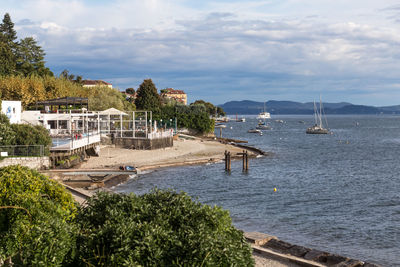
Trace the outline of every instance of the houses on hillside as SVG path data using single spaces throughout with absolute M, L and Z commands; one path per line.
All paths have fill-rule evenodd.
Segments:
M 187 105 L 187 94 L 182 90 L 176 90 L 172 88 L 168 88 L 161 90 L 160 96 L 165 99 L 172 99 L 177 100 L 175 101 L 185 104 L 183 105 Z
M 112 84 L 101 80 L 83 80 L 82 82 L 82 86 L 85 87 L 90 87 L 103 86 L 107 87 L 112 88 Z
M 161 98 L 167 100 L 174 100 L 185 105 L 187 105 L 187 94 L 182 90 L 178 90 L 171 88 L 161 89 L 160 94 Z M 111 83 L 106 82 L 102 80 L 83 80 L 82 82 L 82 86 L 87 88 L 91 87 L 102 86 L 113 88 Z M 127 100 L 129 101 L 133 101 L 137 98 L 137 93 L 133 89 L 129 92 L 128 89 L 122 92 Z

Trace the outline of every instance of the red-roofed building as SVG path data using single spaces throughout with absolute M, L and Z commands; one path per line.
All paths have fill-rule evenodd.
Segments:
M 89 87 L 102 86 L 106 86 L 110 88 L 112 88 L 112 84 L 101 80 L 83 80 L 82 83 L 83 87 Z
M 161 97 L 165 99 L 172 99 L 176 100 L 176 101 L 184 104 L 187 105 L 187 94 L 182 90 L 176 90 L 172 88 L 167 88 L 162 90 L 161 91 Z

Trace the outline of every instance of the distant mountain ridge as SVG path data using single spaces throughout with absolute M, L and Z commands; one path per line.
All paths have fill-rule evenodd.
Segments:
M 341 102 L 339 103 L 323 103 L 324 110 L 326 114 L 400 114 L 400 105 L 393 106 L 379 107 L 360 105 L 356 105 L 346 102 Z M 313 114 L 314 110 L 314 106 L 313 102 L 302 103 L 293 101 L 281 101 L 271 100 L 266 103 L 266 110 L 272 114 Z M 263 111 L 264 102 L 259 102 L 247 100 L 241 101 L 230 101 L 218 106 L 222 107 L 228 115 L 237 114 L 246 114 L 248 115 L 257 114 Z

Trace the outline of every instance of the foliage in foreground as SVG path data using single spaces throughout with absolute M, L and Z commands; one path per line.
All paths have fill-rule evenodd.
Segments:
M 9 120 L 5 114 L 0 114 L 0 144 L 5 146 L 10 145 L 42 145 L 46 148 L 50 147 L 52 141 L 48 131 L 42 126 L 34 126 L 27 124 L 10 124 Z M 23 150 L 28 148 L 18 148 L 23 155 Z
M 70 194 L 58 183 L 28 168 L 17 166 L 0 168 L 0 264 L 10 261 L 17 266 L 250 266 L 254 264 L 249 245 L 244 241 L 243 233 L 233 227 L 228 212 L 219 207 L 211 207 L 194 201 L 184 193 L 157 190 L 141 196 L 106 193 L 100 193 L 89 199 L 88 205 L 77 209 Z
M 0 169 L 0 262 L 10 258 L 15 265 L 34 266 L 59 266 L 66 263 L 70 257 L 75 245 L 75 234 L 76 230 L 71 221 L 74 217 L 76 212 L 76 207 L 71 196 L 61 185 L 54 181 L 49 179 L 35 171 L 22 166 L 8 166 Z
M 142 196 L 101 193 L 89 200 L 87 207 L 79 209 L 77 220 L 80 228 L 77 245 L 78 257 L 75 264 L 95 266 L 231 266 L 250 266 L 254 265 L 249 246 L 244 240 L 243 233 L 232 226 L 229 212 L 217 207 L 212 207 L 195 202 L 184 193 L 177 193 L 170 191 L 155 190 Z

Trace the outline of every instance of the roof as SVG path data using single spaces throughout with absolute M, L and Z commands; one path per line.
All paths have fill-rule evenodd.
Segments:
M 39 101 L 34 104 L 38 105 L 66 105 L 83 104 L 87 105 L 88 103 L 88 98 L 78 97 L 66 97 L 62 98 L 52 99 L 49 100 Z
M 104 115 L 127 115 L 127 114 L 117 109 L 113 108 L 109 108 L 109 109 L 99 112 L 99 114 Z
M 166 88 L 168 89 L 164 89 L 167 91 L 163 94 L 184 94 L 186 93 L 182 90 L 176 90 L 172 88 Z
M 100 80 L 83 80 L 82 83 L 84 85 L 100 85 L 98 84 L 103 85 L 111 85 L 113 84 Z

